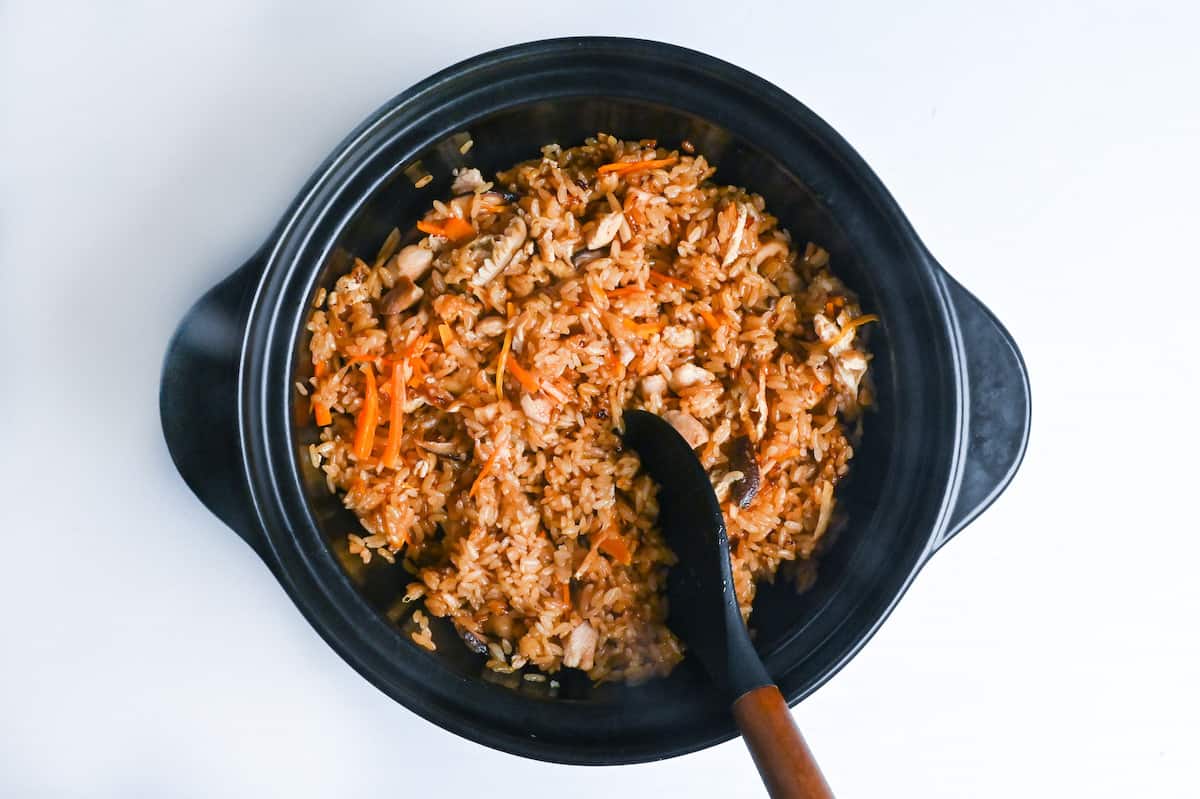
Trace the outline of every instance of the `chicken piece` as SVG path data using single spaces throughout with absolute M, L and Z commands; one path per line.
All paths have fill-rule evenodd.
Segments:
M 521 407 L 526 416 L 531 421 L 543 425 L 549 424 L 550 420 L 551 407 L 549 402 L 544 397 L 532 395 L 526 393 L 522 395 L 520 402 Z
M 474 193 L 479 187 L 483 186 L 485 182 L 479 169 L 475 168 L 459 169 L 450 188 L 453 195 L 460 195 L 470 193 Z
M 664 342 L 670 346 L 682 349 L 692 349 L 695 345 L 695 331 L 689 328 L 678 325 L 669 325 L 662 332 Z
M 690 414 L 682 411 L 670 410 L 662 413 L 662 418 L 670 424 L 687 442 L 690 447 L 694 449 L 706 443 L 709 439 L 709 433 L 702 423 Z
M 390 291 L 382 297 L 380 308 L 383 315 L 395 315 L 407 310 L 417 303 L 425 292 L 409 278 L 401 277 Z
M 586 671 L 594 667 L 594 656 L 599 636 L 589 623 L 585 621 L 573 629 L 568 637 L 564 647 L 563 660 L 563 665 L 570 668 L 577 668 Z
M 399 278 L 407 278 L 415 283 L 419 282 L 430 270 L 434 256 L 432 251 L 417 244 L 413 244 L 403 248 L 393 257 L 391 266 L 394 274 Z
M 660 396 L 664 394 L 668 388 L 667 379 L 660 374 L 653 374 L 643 378 L 640 382 L 639 388 L 641 393 L 644 398 L 648 399 L 655 396 Z
M 503 335 L 506 325 L 505 321 L 500 316 L 487 316 L 477 322 L 475 326 L 475 333 L 482 337 L 493 338 Z
M 691 363 L 685 363 L 672 372 L 669 383 L 672 390 L 677 392 L 700 383 L 715 380 L 715 375 L 703 368 Z
M 837 356 L 833 361 L 833 369 L 836 380 L 843 386 L 847 394 L 853 397 L 857 396 L 860 382 L 867 371 L 868 365 L 867 359 L 863 353 L 857 350 L 848 350 Z
M 587 245 L 588 250 L 595 250 L 609 245 L 619 232 L 624 221 L 622 212 L 616 211 L 607 215 L 599 222 L 589 238 Z

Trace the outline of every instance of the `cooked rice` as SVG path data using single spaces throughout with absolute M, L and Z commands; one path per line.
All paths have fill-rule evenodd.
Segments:
M 393 235 L 372 265 L 360 260 L 328 293 L 320 291 L 311 317 L 312 401 L 323 435 L 309 453 L 364 529 L 347 537 L 350 553 L 369 563 L 373 552 L 404 563 L 416 576 L 405 598 L 452 622 L 467 645 L 482 654 L 492 670 L 583 668 L 593 680 L 640 680 L 668 673 L 684 652 L 666 625 L 665 579 L 673 558 L 656 527 L 655 486 L 614 432 L 624 408 L 641 408 L 664 415 L 692 442 L 720 495 L 728 527 L 737 597 L 748 618 L 758 581 L 772 579 L 784 561 L 800 561 L 802 579 L 812 582 L 814 551 L 831 524 L 837 485 L 853 453 L 848 432 L 870 399 L 864 379 L 869 359 L 856 329 L 870 319 L 828 268 L 828 252 L 811 243 L 799 255 L 757 194 L 711 182 L 715 169 L 702 157 L 602 135 L 570 150 L 547 145 L 541 159 L 520 164 L 487 183 L 475 169 L 456 172 L 454 199 L 437 202 L 419 226 L 430 235 Z M 435 649 L 427 616 L 417 610 L 411 637 L 419 646 Z M 746 471 L 762 475 L 753 491 Z

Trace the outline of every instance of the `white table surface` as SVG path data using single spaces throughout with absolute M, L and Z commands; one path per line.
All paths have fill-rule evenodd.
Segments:
M 583 32 L 650 36 L 690 46 L 740 64 L 789 90 L 838 129 L 879 173 L 936 256 L 1007 323 L 1027 358 L 1034 392 L 1034 430 L 1026 464 L 1002 500 L 932 560 L 886 625 L 850 665 L 795 712 L 841 797 L 1199 796 L 1200 636 L 1196 341 L 1200 163 L 1200 14 L 1193 3 L 829 3 L 605 2 L 602 16 L 543 3 L 332 3 L 324 7 L 262 2 L 60 4 L 11 0 L 0 7 L 0 262 L 8 294 L 0 320 L 5 352 L 0 415 L 14 446 L 0 460 L 6 490 L 0 513 L 0 797 L 61 797 L 745 797 L 760 790 L 740 741 L 653 766 L 589 769 L 541 764 L 490 751 L 430 725 L 374 690 L 321 641 L 248 548 L 199 504 L 175 473 L 161 437 L 156 398 L 166 340 L 189 304 L 254 250 L 315 166 L 361 118 L 411 83 L 460 59 L 506 43 Z

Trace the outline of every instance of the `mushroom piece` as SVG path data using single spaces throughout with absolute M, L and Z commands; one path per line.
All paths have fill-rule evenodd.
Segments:
M 407 278 L 415 283 L 420 281 L 431 268 L 434 256 L 433 252 L 417 244 L 413 244 L 403 248 L 393 257 L 392 268 L 396 276 L 400 278 Z
M 606 216 L 599 222 L 589 238 L 587 245 L 588 250 L 595 250 L 609 245 L 616 236 L 625 220 L 621 211 L 614 211 Z
M 581 268 L 596 260 L 607 256 L 606 252 L 587 249 L 574 253 L 571 259 L 572 264 L 577 268 Z
M 527 239 L 528 230 L 526 224 L 519 216 L 515 216 L 506 227 L 502 235 L 492 242 L 491 254 L 478 269 L 472 279 L 473 285 L 480 287 L 485 285 L 501 273 Z
M 684 389 L 700 383 L 715 380 L 715 376 L 707 370 L 692 363 L 686 363 L 673 370 L 669 383 L 672 390 L 678 392 Z
M 694 449 L 706 443 L 709 439 L 709 433 L 702 423 L 686 412 L 670 410 L 662 413 L 662 418 L 666 421 L 683 437 L 690 447 Z
M 462 446 L 453 442 L 427 441 L 419 440 L 415 442 L 421 448 L 438 455 L 452 457 L 462 454 Z
M 425 292 L 409 278 L 401 277 L 390 291 L 381 298 L 381 313 L 385 315 L 395 315 L 407 310 L 417 303 Z
M 585 621 L 572 630 L 565 643 L 563 655 L 563 665 L 570 668 L 578 668 L 586 671 L 591 669 L 594 665 L 594 657 L 596 646 L 598 642 L 598 635 L 589 623 Z
M 469 630 L 456 626 L 456 628 L 461 638 L 470 650 L 476 654 L 485 655 L 489 654 L 489 650 L 487 642 Z
M 786 242 L 777 239 L 764 244 L 755 252 L 751 258 L 751 264 L 756 268 L 760 266 L 764 261 L 773 256 L 783 254 L 787 252 L 788 247 Z
M 730 456 L 730 464 L 731 470 L 739 472 L 744 476 L 732 484 L 732 497 L 739 507 L 745 509 L 751 504 L 759 491 L 761 477 L 759 468 L 752 444 L 748 436 L 743 435 L 734 439 Z

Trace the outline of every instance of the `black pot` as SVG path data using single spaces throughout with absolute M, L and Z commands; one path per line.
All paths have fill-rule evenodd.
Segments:
M 310 375 L 304 322 L 316 292 L 348 268 L 350 253 L 374 253 L 392 226 L 409 224 L 449 188 L 451 168 L 469 163 L 488 173 L 534 156 L 548 141 L 570 146 L 598 130 L 675 146 L 686 138 L 719 167 L 718 180 L 758 191 L 798 242 L 816 241 L 830 249 L 836 271 L 882 321 L 871 339 L 878 404 L 841 496 L 849 521 L 823 560 L 816 588 L 798 596 L 784 585 L 762 587 L 751 619 L 765 663 L 790 703 L 797 703 L 829 678 L 863 646 L 931 555 L 991 503 L 1010 481 L 1023 455 L 1029 430 L 1030 399 L 1026 371 L 1012 339 L 987 309 L 936 264 L 878 179 L 840 136 L 790 95 L 739 68 L 693 51 L 637 40 L 588 38 L 545 41 L 498 50 L 449 68 L 394 98 L 350 135 L 315 173 L 260 252 L 200 300 L 185 318 L 167 352 L 161 394 L 162 423 L 173 460 L 195 494 L 256 550 L 315 628 L 355 669 L 395 700 L 446 729 L 498 749 L 545 760 L 584 764 L 637 763 L 699 750 L 736 734 L 730 714 L 690 658 L 668 678 L 637 687 L 593 686 L 582 675 L 563 672 L 556 693 L 545 683 L 501 684 L 483 674 L 482 657 L 467 651 L 447 625 L 434 625 L 437 653 L 420 650 L 386 614 L 408 579 L 401 569 L 376 562 L 366 568 L 345 553 L 345 534 L 358 526 L 308 462 L 307 445 L 318 438 L 295 382 Z M 418 161 L 435 180 L 418 190 L 406 170 Z M 465 132 L 475 143 L 465 158 L 458 150 Z

